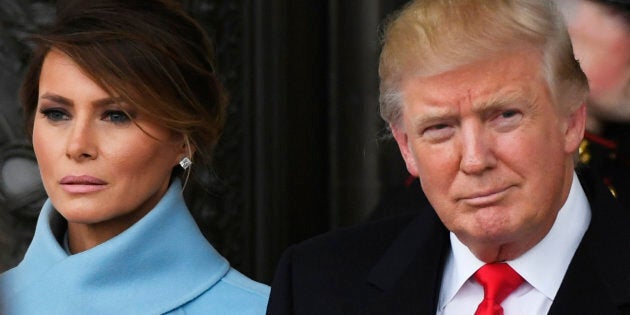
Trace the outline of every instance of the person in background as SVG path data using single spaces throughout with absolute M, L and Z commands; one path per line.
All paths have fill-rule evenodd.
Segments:
M 562 0 L 557 2 L 566 19 L 575 54 L 589 81 L 590 93 L 587 102 L 587 127 L 585 138 L 580 147 L 580 162 L 596 170 L 610 190 L 625 207 L 630 207 L 630 0 Z
M 413 0 L 391 18 L 385 30 L 379 68 L 381 115 L 389 125 L 410 174 L 416 176 L 432 208 L 329 233 L 290 247 L 282 256 L 272 286 L 267 314 L 630 314 L 630 213 L 619 205 L 599 179 L 585 170 L 575 169 L 574 156 L 582 140 L 586 124 L 587 80 L 572 52 L 572 46 L 561 15 L 551 1 L 533 0 Z
M 80 0 L 58 2 L 57 21 L 42 34 L 34 36 L 35 49 L 21 88 L 20 96 L 33 146 L 48 199 L 41 210 L 33 240 L 22 262 L 0 276 L 0 314 L 260 314 L 265 312 L 269 288 L 248 278 L 237 271 L 206 241 L 189 212 L 182 195 L 190 172 L 208 162 L 223 126 L 225 115 L 226 95 L 213 65 L 213 51 L 205 31 L 173 1 Z

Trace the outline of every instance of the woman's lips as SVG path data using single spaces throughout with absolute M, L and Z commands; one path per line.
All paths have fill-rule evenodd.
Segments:
M 95 177 L 87 175 L 83 175 L 79 176 L 66 176 L 61 179 L 59 183 L 64 190 L 69 193 L 75 193 L 79 194 L 96 192 L 102 190 L 106 188 L 107 182 Z

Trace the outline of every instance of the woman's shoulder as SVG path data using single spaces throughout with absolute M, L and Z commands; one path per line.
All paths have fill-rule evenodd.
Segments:
M 242 292 L 245 295 L 251 295 L 260 297 L 266 299 L 269 297 L 270 287 L 267 285 L 253 280 L 244 275 L 232 267 L 229 272 L 221 279 L 220 285 L 224 285 L 236 291 Z
M 267 285 L 254 281 L 231 267 L 223 278 L 202 294 L 182 307 L 181 310 L 185 314 L 206 314 L 210 309 L 215 314 L 265 314 L 269 296 L 270 289 Z

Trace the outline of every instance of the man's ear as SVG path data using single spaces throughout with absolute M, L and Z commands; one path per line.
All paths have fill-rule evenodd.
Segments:
M 401 128 L 393 124 L 390 124 L 390 129 L 397 143 L 404 161 L 405 161 L 408 172 L 413 176 L 418 177 L 418 171 L 415 158 L 410 148 L 409 143 L 409 139 L 407 133 Z
M 586 107 L 585 103 L 583 103 L 567 117 L 566 123 L 566 127 L 564 132 L 565 138 L 565 152 L 570 154 L 575 152 L 580 144 L 583 138 L 585 130 L 586 120 Z

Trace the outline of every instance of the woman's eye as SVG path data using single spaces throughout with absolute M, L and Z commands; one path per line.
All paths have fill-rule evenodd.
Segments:
M 110 121 L 114 123 L 125 123 L 131 120 L 130 119 L 129 117 L 125 112 L 121 111 L 107 111 L 104 115 L 104 120 Z
M 59 109 L 45 109 L 40 111 L 43 116 L 47 118 L 47 119 L 55 122 L 60 121 L 69 120 L 70 118 L 68 114 L 64 111 Z

